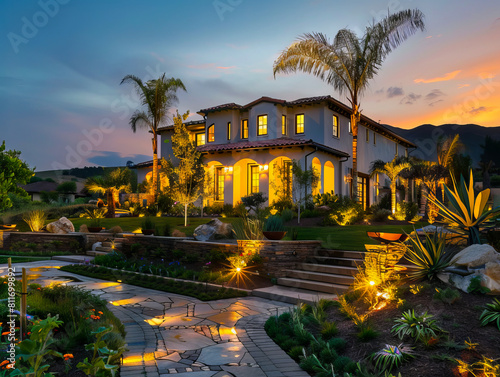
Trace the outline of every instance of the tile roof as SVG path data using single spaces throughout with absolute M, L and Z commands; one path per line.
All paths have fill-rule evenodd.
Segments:
M 205 120 L 193 120 L 195 121 L 184 122 L 183 124 L 187 127 L 194 125 L 198 125 L 205 124 Z M 170 125 L 166 126 L 160 127 L 159 126 L 158 131 L 162 131 L 172 129 L 174 128 L 174 125 Z
M 54 191 L 58 188 L 58 183 L 47 181 L 37 181 L 39 182 L 35 182 L 19 186 L 24 190 L 29 193 L 38 193 L 44 191 L 49 192 Z
M 206 144 L 198 147 L 198 150 L 203 153 L 208 153 L 230 151 L 235 150 L 258 149 L 278 148 L 282 147 L 305 146 L 311 146 L 340 157 L 349 157 L 349 154 L 321 144 L 317 143 L 311 140 L 284 138 L 254 141 L 245 141 L 227 144 Z

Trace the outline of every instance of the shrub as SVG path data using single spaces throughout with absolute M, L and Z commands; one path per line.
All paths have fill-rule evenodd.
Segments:
M 481 326 L 484 326 L 490 323 L 495 323 L 500 331 L 500 300 L 495 298 L 494 298 L 492 303 L 490 303 L 486 304 L 486 307 L 482 313 L 480 317 L 481 322 Z
M 409 221 L 413 219 L 417 215 L 418 211 L 418 205 L 417 203 L 409 202 L 401 202 L 396 204 L 396 211 L 392 217 L 393 219 L 403 221 Z
M 282 196 L 277 200 L 272 203 L 272 207 L 282 213 L 284 210 L 294 208 L 295 206 L 291 198 L 290 197 Z
M 461 298 L 461 295 L 459 291 L 455 289 L 448 287 L 447 289 L 441 290 L 437 288 L 436 287 L 436 292 L 433 297 L 435 299 L 451 305 L 457 301 Z
M 391 332 L 396 335 L 402 340 L 407 335 L 417 341 L 421 341 L 427 344 L 431 338 L 436 339 L 438 338 L 438 333 L 445 332 L 436 323 L 432 315 L 427 314 L 427 312 L 419 316 L 415 314 L 414 310 L 410 310 L 406 312 L 403 312 L 402 317 L 395 320 L 395 324 L 392 328 Z
M 345 225 L 352 224 L 361 220 L 364 214 L 362 206 L 356 200 L 352 199 L 347 196 L 342 196 L 335 203 L 329 216 L 325 218 L 325 225 Z
M 389 215 L 391 215 L 391 211 L 387 209 L 376 209 L 371 216 L 371 220 L 375 222 L 384 222 L 388 220 Z
M 236 220 L 233 224 L 233 232 L 237 240 L 262 240 L 264 237 L 262 233 L 262 227 L 263 229 L 262 221 L 258 219 L 253 219 L 246 217 Z
M 249 207 L 255 211 L 255 213 L 259 211 L 261 206 L 267 201 L 267 199 L 262 192 L 257 192 L 241 198 L 242 203 L 247 207 Z
M 339 199 L 339 198 L 331 189 L 331 192 L 329 192 L 321 194 L 317 194 L 313 196 L 313 201 L 316 206 L 327 206 L 331 208 L 334 206 Z
M 264 226 L 264 231 L 269 232 L 274 232 L 272 231 L 281 232 L 286 231 L 284 226 L 283 221 L 280 216 L 274 215 L 270 215 L 266 220 Z
M 47 217 L 46 213 L 42 210 L 35 210 L 30 212 L 28 212 L 24 217 L 23 215 L 23 220 L 27 223 L 30 228 L 32 232 L 38 232 L 44 227 Z
M 328 345 L 333 349 L 340 353 L 344 351 L 347 345 L 347 342 L 342 338 L 333 338 L 328 341 Z
M 281 210 L 281 217 L 283 221 L 285 223 L 292 220 L 294 216 L 294 212 L 290 209 L 289 208 L 285 208 L 282 212 Z
M 141 225 L 143 230 L 146 229 L 148 230 L 155 229 L 155 225 L 151 218 L 149 217 L 145 217 Z
M 382 371 L 390 371 L 395 368 L 399 368 L 404 361 L 410 357 L 414 357 L 412 349 L 402 344 L 395 346 L 386 344 L 383 349 L 373 354 L 371 357 L 375 362 L 375 367 Z
M 119 233 L 123 233 L 123 231 L 121 227 L 119 226 L 114 226 L 108 231 L 114 235 L 118 234 Z

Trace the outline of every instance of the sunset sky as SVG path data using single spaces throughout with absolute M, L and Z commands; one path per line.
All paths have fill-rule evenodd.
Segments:
M 272 65 L 278 54 L 303 33 L 321 32 L 333 38 L 339 29 L 349 27 L 361 36 L 366 25 L 390 12 L 417 7 L 426 15 L 426 31 L 417 33 L 390 54 L 361 100 L 361 107 L 364 114 L 382 123 L 409 129 L 422 124 L 471 123 L 487 126 L 500 126 L 500 2 L 496 0 L 362 0 L 358 1 L 316 0 L 107 0 L 5 0 L 0 3 L 0 32 L 2 36 L 0 68 L 0 108 L 2 119 L 0 142 L 6 139 L 7 149 L 21 150 L 23 159 L 40 170 L 98 165 L 108 166 L 123 165 L 128 159 L 136 163 L 151 159 L 150 135 L 142 129 L 133 134 L 127 121 L 138 105 L 132 99 L 132 87 L 119 84 L 124 75 L 133 74 L 145 80 L 158 77 L 163 73 L 183 80 L 188 93 L 180 93 L 179 111 L 190 109 L 193 120 L 202 118 L 195 113 L 200 109 L 230 102 L 243 105 L 263 96 L 292 100 L 304 97 L 329 94 L 345 102 L 332 88 L 311 75 L 300 74 L 272 76 Z

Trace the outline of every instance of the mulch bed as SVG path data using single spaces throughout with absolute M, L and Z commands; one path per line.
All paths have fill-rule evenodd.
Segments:
M 434 315 L 434 319 L 438 319 L 438 325 L 448 332 L 449 338 L 459 345 L 464 345 L 464 341 L 471 341 L 478 344 L 475 351 L 450 349 L 443 345 L 444 339 L 440 340 L 434 347 L 426 348 L 420 344 L 413 344 L 411 339 L 404 339 L 404 345 L 413 346 L 417 356 L 405 363 L 396 373 L 400 372 L 403 377 L 449 377 L 456 376 L 467 377 L 473 374 L 459 374 L 456 364 L 449 361 L 437 360 L 431 357 L 446 355 L 450 357 L 466 361 L 470 364 L 482 360 L 481 354 L 500 363 L 500 332 L 496 325 L 488 325 L 481 328 L 479 318 L 485 305 L 492 302 L 494 296 L 470 294 L 461 292 L 461 298 L 456 302 L 450 305 L 432 298 L 437 288 L 443 289 L 447 287 L 444 283 L 436 282 L 428 285 L 416 295 L 409 291 L 405 292 L 402 298 L 406 300 L 405 310 L 414 309 L 416 314 L 428 313 Z M 339 336 L 345 339 L 348 345 L 346 355 L 356 361 L 361 360 L 375 352 L 381 350 L 385 344 L 398 345 L 403 342 L 397 337 L 390 333 L 395 319 L 401 316 L 402 310 L 394 303 L 381 310 L 372 312 L 370 320 L 379 336 L 368 342 L 362 342 L 356 337 L 357 330 L 352 321 L 346 318 L 336 309 L 329 309 L 329 320 L 337 323 L 339 331 Z

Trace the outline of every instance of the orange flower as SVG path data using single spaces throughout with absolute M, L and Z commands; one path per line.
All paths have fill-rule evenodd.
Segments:
M 7 332 L 4 332 L 0 335 L 6 335 L 10 334 L 10 331 L 5 331 Z
M 65 361 L 69 359 L 73 359 L 74 358 L 73 354 L 66 354 L 64 355 L 63 356 Z
M 97 313 L 102 315 L 104 313 L 101 311 L 97 311 L 99 312 Z
M 10 369 L 14 367 L 13 366 L 12 364 L 8 364 L 6 367 L 6 369 Z
M 2 366 L 9 363 L 9 361 L 5 360 L 4 361 L 0 363 L 0 366 Z

